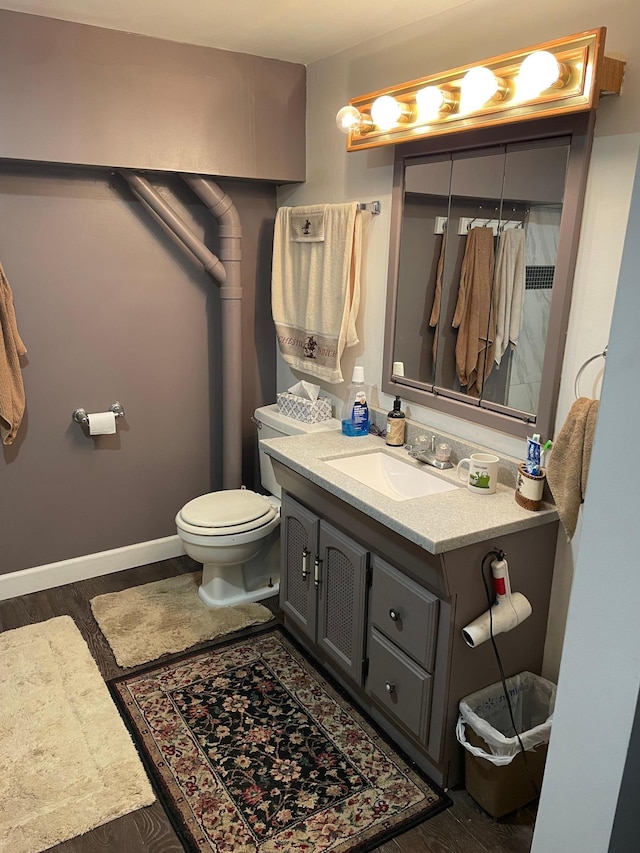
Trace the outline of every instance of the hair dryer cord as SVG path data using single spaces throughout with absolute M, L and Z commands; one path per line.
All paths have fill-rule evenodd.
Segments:
M 506 680 L 501 660 L 495 640 L 493 632 L 492 606 L 493 604 L 486 576 L 485 564 L 488 559 L 492 557 L 492 561 L 505 559 L 505 552 L 498 550 L 492 550 L 483 557 L 481 565 L 481 570 L 482 578 L 486 594 L 489 611 L 489 626 L 490 638 L 494 651 L 498 667 L 509 714 L 511 723 L 522 753 L 525 766 L 530 781 L 537 797 L 540 793 L 528 767 L 526 757 L 526 752 L 519 734 L 515 721 L 511 702 L 506 684 Z

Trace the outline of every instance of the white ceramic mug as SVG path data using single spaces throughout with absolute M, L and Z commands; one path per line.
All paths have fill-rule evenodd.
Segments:
M 468 489 L 474 493 L 486 495 L 495 494 L 497 482 L 499 457 L 489 453 L 474 453 L 468 458 L 464 458 L 458 463 L 457 472 L 460 480 L 466 482 Z

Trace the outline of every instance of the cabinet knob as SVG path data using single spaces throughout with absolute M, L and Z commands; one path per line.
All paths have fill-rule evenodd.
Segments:
M 396 621 L 400 618 L 400 614 L 398 610 L 391 608 L 389 611 L 389 616 L 391 620 L 395 622 Z
M 385 682 L 385 689 L 388 694 L 392 694 L 395 693 L 396 687 L 395 689 L 395 684 L 392 682 L 387 682 L 389 681 Z

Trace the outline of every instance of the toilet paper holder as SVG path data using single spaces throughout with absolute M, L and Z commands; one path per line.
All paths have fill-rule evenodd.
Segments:
M 78 423 L 88 425 L 89 421 L 88 414 L 84 408 L 77 408 L 73 413 L 73 420 Z M 115 418 L 124 417 L 125 413 L 122 405 L 117 401 L 109 407 L 108 411 L 114 412 Z

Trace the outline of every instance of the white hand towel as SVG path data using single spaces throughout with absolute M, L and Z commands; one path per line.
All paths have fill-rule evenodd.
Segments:
M 522 323 L 525 286 L 525 266 L 524 229 L 517 228 L 503 231 L 499 243 L 496 267 L 493 300 L 496 330 L 494 358 L 496 365 L 500 365 L 502 358 L 510 343 L 515 348 Z
M 345 348 L 359 343 L 355 323 L 359 307 L 362 242 L 362 213 L 357 210 L 357 202 L 342 204 L 279 208 L 276 216 L 272 270 L 272 310 L 279 348 L 285 362 L 295 369 L 333 383 L 343 382 L 340 359 Z

